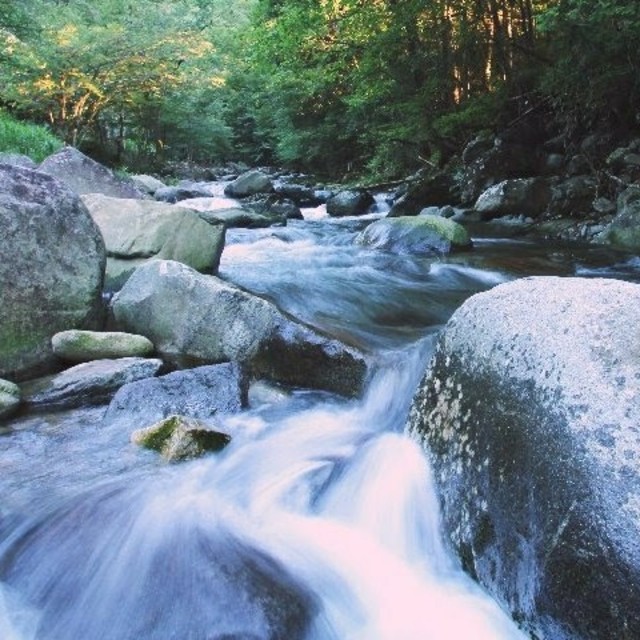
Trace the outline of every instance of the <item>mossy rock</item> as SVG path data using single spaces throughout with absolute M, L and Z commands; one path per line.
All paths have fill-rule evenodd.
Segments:
M 151 355 L 154 351 L 154 345 L 149 339 L 141 335 L 122 332 L 101 332 L 82 330 L 70 330 L 56 333 L 52 338 L 52 348 L 55 355 L 64 360 L 77 363 L 100 359 L 113 359 L 127 357 L 145 357 Z
M 7 418 L 14 414 L 20 404 L 21 398 L 20 388 L 15 384 L 9 381 L 0 378 L 0 420 Z
M 210 452 L 220 451 L 231 441 L 231 437 L 227 434 L 210 429 L 207 425 L 195 419 L 178 415 L 174 415 L 160 421 L 152 426 L 134 431 L 131 436 L 131 441 L 141 446 L 158 452 L 169 461 L 177 461 L 196 458 Z
M 449 219 L 433 215 L 421 215 L 419 216 L 406 216 L 379 220 L 371 224 L 356 237 L 356 243 L 362 245 L 395 253 L 402 254 L 429 255 L 450 253 L 448 252 L 470 249 L 473 244 L 465 228 L 459 224 Z

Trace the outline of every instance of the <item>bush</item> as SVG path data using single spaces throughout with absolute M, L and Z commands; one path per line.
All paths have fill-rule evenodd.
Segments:
M 63 143 L 50 132 L 46 127 L 16 120 L 13 116 L 4 111 L 0 110 L 0 151 L 5 152 L 22 154 L 28 156 L 33 160 L 38 163 L 62 147 Z

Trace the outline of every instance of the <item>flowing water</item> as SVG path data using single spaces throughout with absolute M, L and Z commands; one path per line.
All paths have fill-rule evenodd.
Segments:
M 276 302 L 284 311 L 367 351 L 378 362 L 363 399 L 348 401 L 326 393 L 254 386 L 247 411 L 221 419 L 234 440 L 222 453 L 179 465 L 167 465 L 129 443 L 129 432 L 102 422 L 103 407 L 15 418 L 0 435 L 0 640 L 254 640 L 264 638 L 295 640 L 498 640 L 524 637 L 499 607 L 463 574 L 447 549 L 440 530 L 438 504 L 427 456 L 402 433 L 412 395 L 427 364 L 436 332 L 467 296 L 515 277 L 536 274 L 604 276 L 639 280 L 639 262 L 601 249 L 502 239 L 477 239 L 474 253 L 437 260 L 377 253 L 353 246 L 355 235 L 367 219 L 328 220 L 317 210 L 283 228 L 229 231 L 220 269 L 221 276 Z

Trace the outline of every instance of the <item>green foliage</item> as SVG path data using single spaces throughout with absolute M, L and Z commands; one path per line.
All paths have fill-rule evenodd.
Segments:
M 640 4 L 635 0 L 558 0 L 540 15 L 540 31 L 545 40 L 547 55 L 554 62 L 545 69 L 540 81 L 541 90 L 550 96 L 557 111 L 563 114 L 568 127 L 588 129 L 606 122 L 614 126 L 633 127 L 640 119 L 640 18 Z
M 63 143 L 50 132 L 46 127 L 19 121 L 4 111 L 0 110 L 0 151 L 26 155 L 38 163 L 62 147 Z

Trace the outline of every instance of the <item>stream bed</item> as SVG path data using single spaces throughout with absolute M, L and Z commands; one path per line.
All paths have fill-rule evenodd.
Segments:
M 427 455 L 402 433 L 412 397 L 428 362 L 437 332 L 468 296 L 509 280 L 530 275 L 576 275 L 640 281 L 640 260 L 598 247 L 505 238 L 496 233 L 474 238 L 474 251 L 436 260 L 388 254 L 353 246 L 354 237 L 372 218 L 330 219 L 316 216 L 281 227 L 228 230 L 219 276 L 276 303 L 284 312 L 369 353 L 376 363 L 364 397 L 356 401 L 305 389 L 288 390 L 260 383 L 251 388 L 249 410 L 220 418 L 233 441 L 222 453 L 173 466 L 130 443 L 128 430 L 102 424 L 105 406 L 18 417 L 0 428 L 0 640 L 444 640 L 496 640 L 525 638 L 504 612 L 462 572 L 448 550 L 439 525 L 438 502 Z

